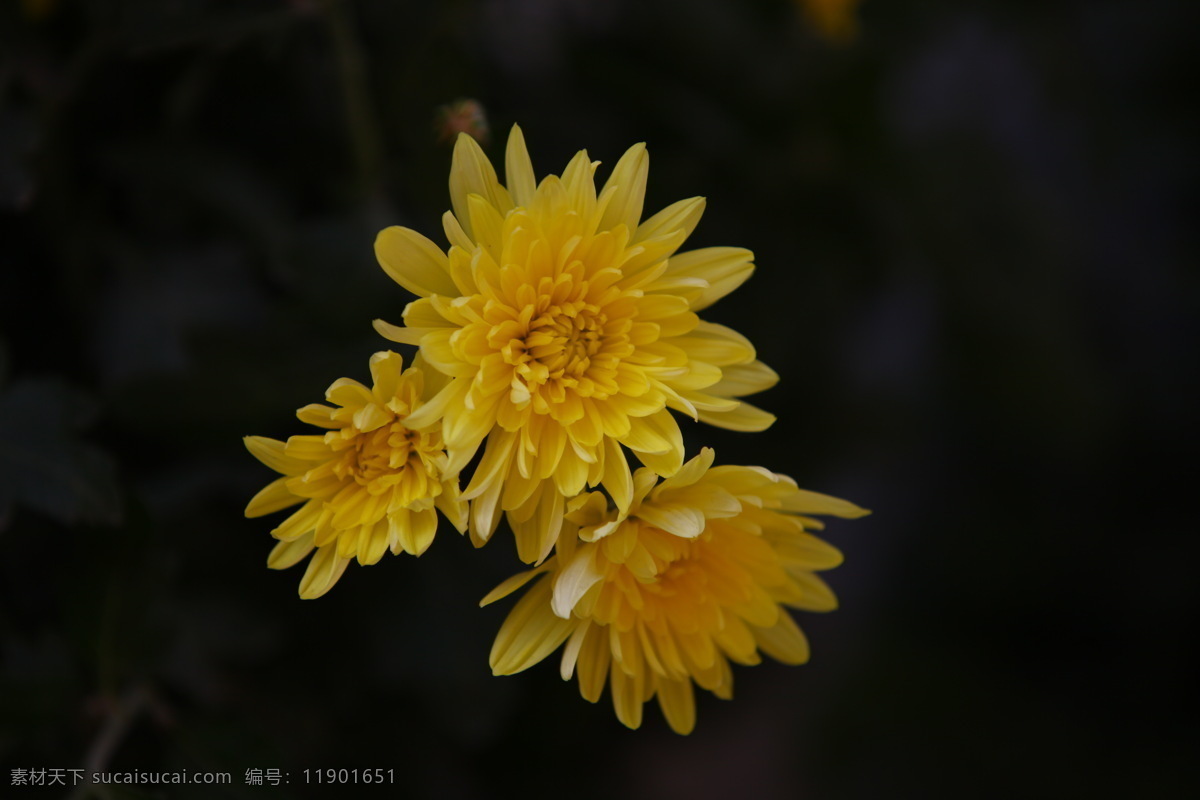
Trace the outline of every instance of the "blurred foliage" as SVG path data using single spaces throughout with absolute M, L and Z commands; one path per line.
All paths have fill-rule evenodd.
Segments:
M 232 786 L 99 791 L 101 797 L 329 797 L 341 790 L 302 783 L 305 767 L 394 767 L 401 796 L 450 798 L 526 794 L 789 798 L 993 796 L 1191 797 L 1196 713 L 1185 646 L 1198 630 L 1190 465 L 1196 450 L 1197 270 L 1189 197 L 1196 193 L 1197 109 L 1190 100 L 1195 7 L 1163 0 L 1092 3 L 974 2 L 858 3 L 855 39 L 830 43 L 795 1 L 457 0 L 443 3 L 294 0 L 65 0 L 0 6 L 0 520 L 0 784 L 15 767 L 231 771 Z M 876 510 L 874 517 L 828 533 L 848 559 L 830 578 L 844 605 L 835 615 L 801 619 L 814 646 L 810 666 L 738 669 L 735 701 L 701 700 L 696 734 L 675 738 L 655 715 L 635 734 L 580 698 L 550 664 L 504 680 L 487 673 L 487 650 L 506 609 L 475 602 L 518 566 L 504 538 L 479 552 L 447 529 L 420 562 L 402 556 L 349 574 L 320 602 L 296 599 L 298 575 L 265 570 L 269 524 L 240 514 L 268 475 L 241 447 L 245 433 L 284 437 L 302 429 L 291 415 L 339 376 L 365 378 L 376 316 L 396 320 L 408 298 L 373 262 L 372 241 L 383 225 L 406 224 L 439 239 L 449 161 L 443 108 L 472 97 L 489 120 L 497 162 L 510 124 L 522 123 L 538 173 L 557 172 L 580 147 L 609 166 L 630 143 L 646 140 L 652 155 L 648 209 L 701 193 L 709 205 L 692 244 L 751 246 L 759 273 L 708 315 L 747 334 L 784 381 L 759 401 L 781 419 L 762 437 L 687 428 L 690 447 L 711 443 L 727 463 L 759 463 Z M 288 770 L 287 787 L 245 786 L 246 768 Z

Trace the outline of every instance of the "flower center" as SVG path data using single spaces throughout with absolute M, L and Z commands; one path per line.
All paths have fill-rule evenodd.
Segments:
M 581 397 L 606 398 L 619 392 L 616 376 L 619 363 L 634 351 L 628 336 L 636 306 L 624 299 L 608 278 L 599 281 L 583 278 L 583 268 L 578 265 L 555 276 L 517 285 L 505 298 L 496 297 L 486 303 L 482 317 L 492 323 L 486 337 L 490 345 L 513 370 L 514 402 L 532 401 L 534 413 L 553 414 L 553 408 L 566 400 L 569 392 Z
M 351 477 L 362 486 L 389 486 L 399 482 L 409 467 L 436 477 L 438 466 L 438 457 L 442 455 L 444 448 L 438 433 L 421 433 L 408 429 L 397 421 L 368 432 L 360 432 L 333 444 L 333 448 L 344 450 L 340 461 L 333 466 L 334 473 L 341 478 Z
M 578 387 L 581 379 L 587 376 L 595 356 L 601 352 L 604 342 L 604 327 L 608 317 L 597 307 L 587 302 L 569 302 L 561 305 L 551 305 L 529 323 L 528 331 L 523 338 L 510 340 L 501 350 L 507 363 L 512 364 L 517 374 L 531 391 L 549 384 L 553 393 L 558 394 L 562 389 Z

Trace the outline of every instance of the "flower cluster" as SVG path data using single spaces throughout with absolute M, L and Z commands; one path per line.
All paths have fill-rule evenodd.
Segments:
M 685 734 L 695 725 L 694 684 L 727 699 L 733 690 L 730 663 L 756 664 L 761 652 L 790 665 L 808 660 L 808 643 L 785 607 L 827 612 L 837 601 L 816 572 L 839 565 L 841 553 L 808 532 L 822 527 L 812 515 L 855 517 L 868 513 L 849 502 L 799 489 L 791 479 L 758 467 L 716 466 L 709 447 L 687 462 L 677 415 L 736 431 L 763 431 L 775 417 L 740 398 L 770 388 L 778 379 L 744 336 L 697 314 L 739 286 L 754 270 L 751 251 L 723 246 L 678 252 L 704 212 L 703 198 L 686 199 L 642 219 L 649 157 L 643 144 L 630 147 L 598 190 L 594 162 L 581 151 L 561 174 L 537 181 L 520 129 L 514 126 L 507 144 L 504 185 L 474 139 L 458 136 L 450 176 L 451 210 L 442 217 L 448 250 L 409 228 L 388 227 L 376 238 L 376 257 L 390 278 L 418 297 L 403 310 L 403 326 L 375 320 L 381 336 L 419 350 L 408 370 L 395 352 L 371 357 L 372 388 L 344 378 L 330 386 L 327 405 L 306 405 L 297 416 L 327 432 L 280 441 L 247 436 L 249 451 L 282 476 L 258 493 L 245 512 L 252 517 L 300 505 L 277 529 L 269 567 L 288 568 L 315 550 L 299 589 L 306 599 L 328 592 L 352 559 L 372 565 L 387 551 L 423 554 L 435 537 L 438 510 L 478 547 L 490 541 L 503 518 L 514 535 L 516 554 L 534 568 L 507 580 L 482 600 L 484 605 L 530 585 L 500 628 L 490 663 L 497 675 L 521 672 L 563 646 L 562 677 L 578 676 L 581 695 L 595 703 L 608 683 L 619 721 L 636 729 L 645 703 L 656 697 L 671 728 Z

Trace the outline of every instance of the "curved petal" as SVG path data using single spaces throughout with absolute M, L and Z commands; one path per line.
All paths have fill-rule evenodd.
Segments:
M 452 207 L 456 218 L 468 236 L 474 239 L 474 233 L 470 223 L 468 197 L 472 194 L 479 194 L 502 215 L 512 208 L 511 199 L 506 189 L 499 184 L 494 168 L 476 141 L 465 133 L 460 133 L 454 147 L 449 183 Z
M 630 231 L 635 230 L 642 215 L 647 181 L 649 158 L 644 143 L 638 143 L 628 149 L 618 162 L 600 194 L 612 192 L 600 222 L 600 230 L 611 230 L 622 224 Z
M 510 132 L 506 148 L 505 175 L 508 189 L 516 206 L 526 206 L 532 201 L 536 187 L 536 178 L 522 132 L 519 126 L 514 124 Z
M 455 296 L 459 293 L 449 275 L 449 263 L 447 257 L 432 241 L 413 230 L 399 226 L 391 226 L 380 231 L 375 240 L 375 254 L 384 271 L 397 283 L 414 294 L 423 297 L 435 294 Z

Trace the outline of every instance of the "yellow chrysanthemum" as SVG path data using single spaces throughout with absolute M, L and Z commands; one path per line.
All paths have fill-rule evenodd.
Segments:
M 286 443 L 260 436 L 245 437 L 246 446 L 260 461 L 283 475 L 259 492 L 246 507 L 246 517 L 257 517 L 303 503 L 302 507 L 271 532 L 279 540 L 268 560 L 269 567 L 281 570 L 297 563 L 316 549 L 299 587 L 301 598 L 318 598 L 336 583 L 353 557 L 363 565 L 375 564 L 387 550 L 421 555 L 431 545 L 437 529 L 437 508 L 463 533 L 467 524 L 467 505 L 460 497 L 457 476 L 447 470 L 448 460 L 439 429 L 415 430 L 406 422 L 430 394 L 444 387 L 447 378 L 415 363 L 404 371 L 402 357 L 391 351 L 375 353 L 370 360 L 373 388 L 346 377 L 331 384 L 325 398 L 334 405 L 311 404 L 298 410 L 299 420 L 329 430 L 322 435 L 291 436 Z
M 632 729 L 641 725 L 643 703 L 656 696 L 669 724 L 677 733 L 688 734 L 696 723 L 692 682 L 725 699 L 731 697 L 733 676 L 728 662 L 759 664 L 759 651 L 787 664 L 803 664 L 810 656 L 807 641 L 783 605 L 811 611 L 830 611 L 837 606 L 832 591 L 815 573 L 841 564 L 841 552 L 806 531 L 824 527 L 808 514 L 826 514 L 851 518 L 869 513 L 849 502 L 797 488 L 791 479 L 757 467 L 711 466 L 714 452 L 708 448 L 663 482 L 647 468 L 636 472 L 634 497 L 627 514 L 611 507 L 601 492 L 584 493 L 571 502 L 556 555 L 540 567 L 509 579 L 480 602 L 484 605 L 509 594 L 539 575 L 544 576 L 521 598 L 502 625 L 490 654 L 495 675 L 515 674 L 542 660 L 566 641 L 560 672 L 566 681 L 577 672 L 582 697 L 596 703 L 607 679 L 618 719 Z
M 514 126 L 506 150 L 507 188 L 477 144 L 464 134 L 457 140 L 449 182 L 453 210 L 443 217 L 448 254 L 416 231 L 394 226 L 379 233 L 375 251 L 384 270 L 402 286 L 420 296 L 404 310 L 404 328 L 376 320 L 376 330 L 393 341 L 418 345 L 429 365 L 451 377 L 450 384 L 415 415 L 422 426 L 441 418 L 452 469 L 464 467 L 487 437 L 487 446 L 464 497 L 472 500 L 472 534 L 479 545 L 493 533 L 501 511 L 507 511 L 522 560 L 535 563 L 549 555 L 560 530 L 565 500 L 601 482 L 620 507 L 627 508 L 632 496 L 631 474 L 621 444 L 661 475 L 672 475 L 684 461 L 680 428 L 668 408 L 729 429 L 759 431 L 771 425 L 775 417 L 735 398 L 766 389 L 778 380 L 745 338 L 726 327 L 701 321 L 696 314 L 740 285 L 753 271 L 751 251 L 724 246 L 676 254 L 697 223 L 705 206 L 702 197 L 680 201 L 641 222 L 649 158 L 642 144 L 629 148 L 598 195 L 592 175 L 599 164 L 580 151 L 562 173 L 537 183 L 520 129 Z

